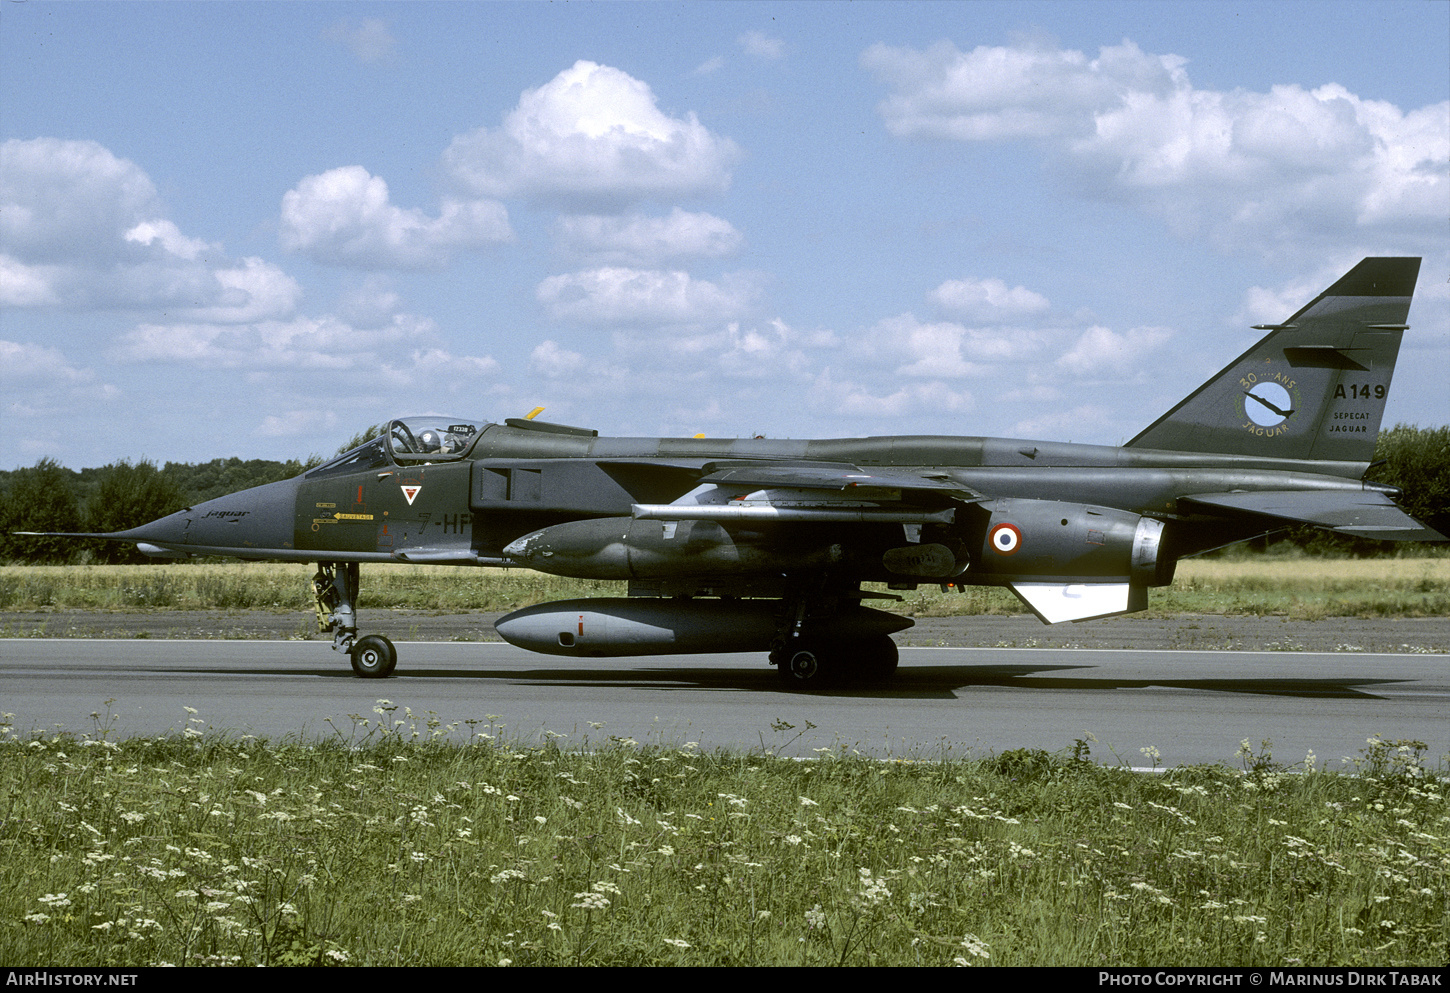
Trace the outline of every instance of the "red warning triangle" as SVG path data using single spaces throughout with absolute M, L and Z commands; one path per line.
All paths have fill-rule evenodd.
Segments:
M 422 488 L 421 485 L 402 485 L 401 489 L 409 505 L 412 505 L 416 497 Z

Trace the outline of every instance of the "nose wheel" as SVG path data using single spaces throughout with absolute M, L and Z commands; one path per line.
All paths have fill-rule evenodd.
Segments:
M 391 674 L 396 666 L 397 658 L 395 647 L 387 637 L 382 635 L 369 635 L 360 639 L 353 645 L 350 654 L 352 668 L 357 675 L 364 678 L 382 678 Z
M 363 678 L 385 678 L 394 671 L 397 661 L 396 649 L 388 638 L 382 635 L 369 635 L 359 638 L 356 623 L 356 603 L 359 587 L 360 570 L 357 563 L 320 562 L 313 583 L 314 596 L 319 632 L 333 634 L 333 650 L 348 653 L 354 673 Z

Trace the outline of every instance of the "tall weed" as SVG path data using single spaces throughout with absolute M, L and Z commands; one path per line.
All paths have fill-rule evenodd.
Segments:
M 1246 745 L 1242 769 L 1193 766 L 1150 776 L 1092 762 L 1087 740 L 1068 753 L 1012 752 L 994 758 L 875 761 L 838 746 L 801 761 L 599 736 L 568 750 L 548 731 L 531 743 L 508 739 L 498 716 L 452 727 L 382 700 L 326 741 L 271 743 L 216 733 L 194 712 L 175 736 L 111 742 L 100 714 L 93 735 L 0 735 L 0 961 L 56 965 L 264 964 L 361 965 L 1134 965 L 1439 965 L 1445 961 L 1450 812 L 1415 743 L 1370 742 L 1354 775 L 1319 770 L 1310 759 L 1293 772 Z

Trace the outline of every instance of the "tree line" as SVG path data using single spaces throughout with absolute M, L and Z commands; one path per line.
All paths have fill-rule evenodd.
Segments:
M 43 458 L 33 467 L 0 473 L 0 562 L 31 564 L 134 563 L 151 561 L 128 543 L 89 539 L 19 537 L 12 532 L 108 532 L 132 528 L 204 501 L 263 484 L 291 478 L 322 462 L 320 455 L 304 461 L 218 459 L 199 464 L 169 462 L 160 468 L 150 461 L 120 461 L 98 468 L 69 470 L 51 458 Z
M 150 561 L 129 544 L 102 540 L 18 537 L 11 532 L 107 532 L 132 528 L 209 499 L 298 475 L 322 462 L 321 455 L 302 461 L 219 459 L 199 464 L 167 462 L 161 469 L 147 459 L 134 463 L 124 460 L 95 469 L 69 470 L 50 458 L 42 458 L 34 467 L 0 473 L 0 561 L 20 564 L 117 563 Z M 1450 426 L 1426 428 L 1400 424 L 1379 434 L 1374 462 L 1365 478 L 1402 489 L 1401 506 L 1415 517 L 1443 534 L 1450 534 Z M 1367 556 L 1393 553 L 1401 544 L 1345 537 L 1306 527 L 1293 528 L 1271 541 L 1254 543 L 1260 549 L 1276 541 L 1300 548 L 1311 554 Z M 342 447 L 345 451 L 378 432 L 375 426 Z

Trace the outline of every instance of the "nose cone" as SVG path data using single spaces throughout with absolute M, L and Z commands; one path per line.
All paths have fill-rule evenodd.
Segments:
M 205 502 L 133 529 L 114 533 L 113 537 L 138 542 L 146 553 L 154 555 L 161 551 L 244 555 L 248 552 L 292 552 L 296 497 L 301 477 L 264 485 Z
M 115 537 L 132 540 L 164 549 L 186 544 L 187 530 L 193 510 L 188 508 L 139 527 L 115 533 Z
M 202 503 L 190 509 L 191 518 L 187 540 L 190 545 L 218 549 L 288 551 L 294 549 L 293 538 L 296 496 L 302 480 L 298 477 L 257 487 Z

